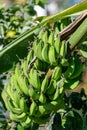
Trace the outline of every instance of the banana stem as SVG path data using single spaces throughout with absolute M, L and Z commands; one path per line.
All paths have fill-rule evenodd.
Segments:
M 87 17 L 82 23 L 72 35 L 68 40 L 68 41 L 70 45 L 70 49 L 73 50 L 75 47 L 76 46 L 81 43 L 85 38 L 86 40 L 87 34 Z
M 70 35 L 76 31 L 76 30 L 81 24 L 85 19 L 87 16 L 87 11 L 85 12 L 80 16 L 73 22 L 63 29 L 59 34 L 61 38 L 61 40 L 67 40 Z

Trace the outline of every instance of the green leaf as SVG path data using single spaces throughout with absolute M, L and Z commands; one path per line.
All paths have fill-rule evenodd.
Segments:
M 72 15 L 80 14 L 84 11 L 87 10 L 87 0 L 84 1 L 79 4 L 77 4 L 61 12 L 54 15 L 50 16 L 46 18 L 42 21 L 42 25 L 45 24 L 53 22 L 55 22 L 66 17 L 68 17 Z

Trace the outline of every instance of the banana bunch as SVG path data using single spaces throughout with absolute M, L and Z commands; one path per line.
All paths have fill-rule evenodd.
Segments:
M 23 60 L 25 61 L 21 61 L 21 64 L 17 64 L 9 80 L 9 83 L 4 86 L 4 89 L 2 93 L 2 97 L 5 103 L 5 105 L 8 110 L 10 114 L 10 119 L 17 122 L 20 122 L 23 127 L 29 127 L 33 121 L 34 122 L 41 124 L 46 123 L 49 119 L 52 112 L 56 111 L 64 105 L 63 99 L 60 99 L 59 97 L 62 93 L 64 91 L 63 88 L 64 83 L 62 80 L 62 69 L 61 65 L 57 66 L 53 69 L 51 68 L 49 69 L 50 65 L 49 67 L 48 63 L 42 61 L 38 58 L 35 62 L 33 66 L 31 67 L 29 71 L 27 71 L 29 65 L 35 54 L 34 55 L 32 49 L 29 53 L 29 54 L 26 59 Z M 41 64 L 42 66 L 42 67 L 40 66 Z M 48 68 L 47 66 L 48 64 Z
M 67 53 L 67 47 L 68 43 L 64 41 L 62 42 L 61 43 L 60 36 L 57 36 L 56 38 L 57 28 L 55 28 L 55 30 L 42 29 L 39 33 L 38 39 L 35 40 L 33 44 L 33 49 L 35 54 L 38 59 L 42 61 L 47 63 L 52 66 L 56 66 L 60 64 L 63 66 L 68 66 Z
M 68 43 L 64 41 L 61 42 L 60 36 L 55 37 L 55 34 L 57 34 L 58 28 L 56 28 L 53 30 L 45 28 L 40 31 L 38 37 L 33 43 L 32 47 L 29 52 L 27 56 L 21 63 L 16 65 L 9 79 L 9 83 L 4 86 L 4 90 L 2 92 L 2 97 L 5 103 L 5 105 L 9 113 L 11 120 L 20 123 L 23 127 L 27 127 L 26 128 L 30 126 L 32 122 L 35 122 L 39 124 L 43 124 L 49 121 L 50 116 L 52 112 L 55 112 L 62 108 L 66 107 L 63 99 L 64 93 L 64 91 L 67 87 L 71 89 L 75 88 L 79 83 L 78 77 L 81 75 L 83 65 L 78 57 L 79 56 L 73 55 L 71 53 L 70 57 L 67 57 L 68 49 Z

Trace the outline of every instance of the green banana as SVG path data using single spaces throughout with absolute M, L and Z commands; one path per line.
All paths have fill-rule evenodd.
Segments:
M 39 99 L 39 94 L 36 90 L 35 92 L 35 87 L 34 89 L 31 85 L 28 92 L 29 92 L 30 99 L 31 98 L 35 100 Z
M 13 102 L 16 108 L 17 107 L 19 106 L 19 100 L 18 100 L 19 95 L 17 95 L 18 97 L 15 97 L 17 96 L 13 94 L 15 94 L 15 90 L 13 90 L 12 86 L 8 85 L 10 86 L 7 86 L 6 90 L 8 95 L 11 100 L 13 100 Z M 21 98 L 19 98 L 19 99 L 20 99 Z
M 28 77 L 29 82 L 32 86 L 38 90 L 42 89 L 41 88 L 41 83 L 39 74 L 35 69 L 31 68 L 29 75 L 29 79 Z
M 31 115 L 31 118 L 33 116 L 37 117 L 41 117 L 42 115 L 39 110 L 39 104 L 38 104 L 35 111 L 34 115 Z
M 64 58 L 62 58 L 61 61 L 61 65 L 64 66 L 69 66 L 69 63 L 68 59 Z
M 10 111 L 14 113 L 19 115 L 20 114 L 23 112 L 20 108 L 16 108 L 14 105 L 12 100 L 8 98 L 7 101 L 8 106 L 9 110 Z
M 67 53 L 67 45 L 68 43 L 64 41 L 62 41 L 60 51 L 60 55 L 62 58 L 66 58 L 65 57 Z
M 44 46 L 44 42 L 42 41 L 40 41 L 36 48 L 36 53 L 35 54 L 38 59 L 43 60 L 41 53 L 42 53 L 42 50 Z
M 17 79 L 18 81 L 16 74 L 15 74 L 11 76 L 10 81 L 11 86 L 15 88 L 19 94 L 23 94 L 22 90 L 21 92 Z
M 50 45 L 54 45 L 54 31 L 50 32 L 50 33 L 49 37 L 48 42 Z
M 47 114 L 47 111 L 45 107 L 43 106 L 45 105 L 39 105 L 39 111 L 41 114 L 42 115 Z
M 52 106 L 50 107 L 53 107 L 53 111 L 55 111 L 59 109 L 59 105 L 60 105 L 58 101 L 52 101 L 48 104 Z
M 56 88 L 56 81 L 55 80 L 51 80 L 46 92 L 48 95 L 51 95 L 55 92 Z
M 43 66 L 42 61 L 38 59 L 37 59 L 35 63 L 34 62 L 34 67 L 38 70 L 42 70 Z
M 28 116 L 24 122 L 21 122 L 22 127 L 25 128 L 29 128 L 31 125 L 32 121 L 30 117 Z
M 62 74 L 62 70 L 61 66 L 56 66 L 53 71 L 52 75 L 52 79 L 57 81 L 61 76 Z
M 27 77 L 28 76 L 27 71 L 28 65 L 27 60 L 24 60 L 22 63 L 21 67 L 23 71 L 25 77 L 26 76 Z
M 67 50 L 68 43 L 64 41 L 61 43 L 60 53 L 61 59 L 61 61 L 60 62 L 62 66 L 68 66 L 69 64 L 68 65 L 68 60 L 66 58 L 67 52 L 68 48 Z
M 74 89 L 75 88 L 79 85 L 80 81 L 78 80 L 74 82 L 70 87 L 70 89 Z
M 9 97 L 13 100 L 15 105 L 18 107 L 19 107 L 19 105 L 20 97 L 18 93 L 15 89 L 15 88 L 12 87 L 14 86 L 8 85 L 6 89 L 7 92 Z
M 18 79 L 18 82 L 20 89 L 24 94 L 28 96 L 28 90 L 29 88 L 28 87 L 27 80 L 24 76 L 24 78 L 20 75 Z
M 55 23 L 54 26 L 55 30 L 54 28 L 54 34 L 55 36 L 59 34 L 60 31 L 59 30 L 57 23 Z
M 16 79 L 20 79 L 19 78 L 19 75 L 20 77 L 23 73 L 23 72 L 20 67 L 18 63 L 15 68 L 15 73 Z M 20 80 L 18 80 L 18 81 L 19 81 Z
M 46 75 L 42 82 L 41 88 L 41 92 L 45 93 L 48 87 L 48 81 L 49 83 L 48 79 L 47 75 Z
M 71 76 L 70 75 L 70 79 L 74 79 L 78 77 L 81 73 L 83 69 L 83 65 L 79 58 L 77 56 L 75 59 L 75 68 Z
M 54 46 L 50 46 L 49 48 L 48 57 L 49 55 L 49 60 L 51 65 L 57 65 L 57 63 L 56 52 Z
M 66 80 L 64 86 L 65 89 L 70 89 L 70 90 L 74 89 L 79 85 L 80 81 L 76 79 L 68 79 L 70 80 Z
M 49 95 L 49 99 L 53 101 L 54 100 L 56 100 L 59 96 L 59 88 L 57 87 L 54 93 L 55 94 Z
M 40 102 L 42 103 L 46 103 L 46 96 L 42 93 L 41 92 L 39 99 Z
M 42 39 L 44 32 L 45 31 L 43 27 L 41 30 L 40 28 L 40 31 L 38 35 L 38 38 L 41 39 Z
M 17 105 L 19 108 L 20 100 L 20 96 L 18 92 L 16 91 L 15 91 L 11 94 L 13 94 L 13 100 Z
M 8 95 L 5 89 L 5 85 L 4 88 L 4 89 L 1 94 L 3 100 L 7 109 L 9 110 L 8 104 L 7 101 Z
M 27 117 L 26 113 L 23 113 L 19 115 L 15 114 L 11 112 L 10 113 L 10 119 L 17 122 L 24 122 L 25 121 Z
M 41 40 L 45 43 L 43 44 L 47 44 L 48 40 L 48 31 L 46 30 L 43 34 L 41 39 L 43 39 Z
M 34 57 L 34 50 L 31 49 L 29 52 L 29 53 L 26 60 L 28 65 Z M 26 69 L 27 69 L 27 68 L 26 67 Z
M 41 52 L 42 58 L 45 62 L 49 63 L 49 59 L 48 55 L 49 51 L 49 44 L 45 44 L 42 50 L 42 54 Z
M 37 105 L 35 101 L 33 101 L 30 106 L 30 115 L 34 115 L 36 111 L 37 107 Z
M 6 89 L 8 95 L 13 101 L 14 99 L 12 90 L 11 85 L 8 85 Z
M 20 109 L 24 111 L 25 112 L 29 111 L 28 110 L 27 103 L 26 104 L 26 99 L 23 97 L 21 97 L 19 101 L 20 103 Z
M 56 49 L 57 54 L 60 54 L 60 50 L 61 46 L 60 36 L 58 34 L 58 36 L 54 43 L 55 51 Z
M 64 28 L 64 23 L 61 23 L 60 26 L 60 27 L 61 32 Z
M 21 91 L 26 95 L 28 96 L 28 86 L 27 88 L 28 85 L 27 84 L 26 77 L 23 78 L 22 73 L 23 73 L 22 70 L 21 71 L 19 66 L 16 66 L 15 70 L 15 74 L 18 85 L 20 89 L 20 91 Z
M 75 69 L 75 58 L 73 57 L 71 57 L 70 61 L 69 59 L 69 64 L 66 71 L 64 73 L 64 77 L 66 78 L 70 78 L 73 73 Z
M 5 103 L 6 101 L 6 100 L 8 97 L 8 95 L 6 90 L 7 84 L 6 86 L 5 84 L 4 89 L 1 94 L 1 95 L 3 99 Z
M 57 82 L 57 86 L 59 90 L 59 94 L 62 94 L 64 89 L 65 80 L 67 79 L 63 78 L 61 79 Z
M 43 71 L 43 72 L 48 70 L 49 66 L 49 64 L 45 62 L 38 59 L 37 59 L 34 64 L 35 69 L 42 71 Z
M 55 100 L 63 93 L 64 87 L 63 88 L 65 81 L 64 83 L 64 79 L 60 79 L 56 84 L 56 89 L 53 95 L 49 95 L 49 97 L 51 100 Z
M 33 51 L 34 49 L 34 52 L 36 55 L 37 51 L 37 47 L 39 43 L 39 40 L 37 38 L 33 43 L 33 49 L 33 50 L 32 50 L 30 51 L 28 57 L 30 58 L 28 58 L 30 62 L 31 60 L 31 59 L 33 56 Z

